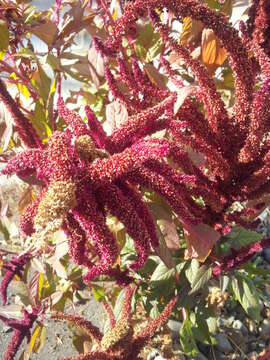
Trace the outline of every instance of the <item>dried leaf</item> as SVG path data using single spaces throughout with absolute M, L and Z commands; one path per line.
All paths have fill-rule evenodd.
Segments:
M 208 225 L 202 223 L 194 226 L 186 225 L 184 230 L 185 238 L 187 245 L 187 249 L 185 253 L 185 259 L 192 258 L 196 258 L 203 263 L 208 256 L 215 243 L 219 240 L 220 234 Z
M 96 49 L 93 43 L 93 41 L 88 51 L 88 64 L 90 73 L 95 86 L 98 88 L 101 84 L 101 80 L 104 79 L 105 73 L 105 66 L 104 68 L 105 63 L 104 59 L 101 55 Z
M 2 149 L 2 151 L 6 151 L 7 149 L 12 135 L 13 127 L 12 123 L 13 123 L 10 113 L 7 110 L 5 105 L 1 102 L 0 103 L 0 134 L 1 138 L 0 145 Z
M 172 250 L 176 250 L 180 248 L 178 232 L 177 234 L 177 228 L 173 220 L 160 219 L 156 221 L 160 229 L 166 244 L 168 248 Z
M 119 128 L 127 121 L 128 117 L 128 112 L 126 108 L 121 102 L 117 101 L 113 101 L 113 102 L 107 105 L 106 108 L 106 120 L 104 124 L 104 128 L 108 135 L 112 133 L 114 129 Z
M 226 53 L 225 49 L 221 47 L 221 43 L 213 31 L 214 30 L 208 29 L 204 29 L 202 33 L 201 48 L 202 46 L 202 61 L 207 68 L 210 74 L 213 74 L 218 67 L 223 64 L 226 59 Z
M 221 7 L 221 11 L 225 13 L 229 17 L 231 17 L 232 13 L 233 5 L 233 0 L 225 0 Z
M 2 20 L 0 20 L 0 51 L 4 51 L 7 50 L 9 43 L 9 34 L 8 27 L 6 21 Z
M 148 63 L 144 65 L 144 69 L 146 72 L 152 83 L 161 88 L 162 89 L 166 90 L 167 89 L 166 85 L 167 81 L 167 77 L 161 74 L 152 64 Z
M 185 46 L 193 42 L 195 42 L 199 40 L 199 38 L 204 26 L 202 22 L 197 20 L 195 20 L 190 17 L 185 17 L 183 21 L 182 34 L 181 32 L 180 39 L 180 44 L 181 46 Z
M 28 347 L 28 352 L 26 353 L 24 358 L 28 360 L 29 359 L 32 352 L 35 353 L 39 353 L 42 349 L 45 343 L 46 339 L 46 329 L 44 325 L 40 324 L 38 324 L 35 328 L 32 334 Z
M 58 29 L 55 23 L 48 19 L 47 18 L 45 23 L 38 26 L 33 27 L 31 30 L 31 32 L 37 36 L 48 45 L 52 45 L 56 37 L 58 30 Z
M 18 206 L 19 213 L 22 214 L 25 210 L 28 205 L 32 202 L 33 198 L 33 193 L 32 188 L 33 187 L 29 186 L 28 187 L 23 193 L 19 201 Z
M 51 304 L 52 306 L 56 305 L 62 298 L 64 294 L 64 291 L 60 291 L 60 290 L 55 292 L 50 296 Z
M 164 240 L 161 235 L 159 239 L 160 241 L 159 247 L 155 249 L 156 254 L 157 254 L 168 269 L 173 269 L 175 268 L 175 264 L 171 251 L 166 244 L 165 240 Z
M 22 313 L 23 308 L 21 305 L 13 304 L 12 305 L 8 305 L 4 307 L 0 306 L 0 315 L 1 315 L 7 318 L 18 319 L 18 320 L 23 319 L 23 311 Z

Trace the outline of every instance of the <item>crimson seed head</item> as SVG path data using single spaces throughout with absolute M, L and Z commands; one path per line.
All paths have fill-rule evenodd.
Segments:
M 58 100 L 58 113 L 68 126 L 63 132 L 55 131 L 46 145 L 42 145 L 32 128 L 16 109 L 16 105 L 0 83 L 1 97 L 7 105 L 16 122 L 20 136 L 24 142 L 29 138 L 28 149 L 10 160 L 1 173 L 8 175 L 14 173 L 32 184 L 38 184 L 41 191 L 35 202 L 28 207 L 21 221 L 21 231 L 35 240 L 49 241 L 51 233 L 61 228 L 65 231 L 73 261 L 86 267 L 88 272 L 84 279 L 89 282 L 98 275 L 113 275 L 118 282 L 127 283 L 131 279 L 125 271 L 115 265 L 119 255 L 117 240 L 109 230 L 106 221 L 107 216 L 114 215 L 123 223 L 128 234 L 133 238 L 138 257 L 132 268 L 137 269 L 144 265 L 152 246 L 156 248 L 159 244 L 154 221 L 141 194 L 146 189 L 153 191 L 166 200 L 184 227 L 191 228 L 203 222 L 224 233 L 235 223 L 250 228 L 245 212 L 231 213 L 235 202 L 245 202 L 268 191 L 270 171 L 268 165 L 270 156 L 268 136 L 270 131 L 269 96 L 270 61 L 267 55 L 266 35 L 258 20 L 268 24 L 267 6 L 264 0 L 254 2 L 242 40 L 237 30 L 230 25 L 226 16 L 195 0 L 136 0 L 127 4 L 121 17 L 111 26 L 110 33 L 104 45 L 98 38 L 94 39 L 95 48 L 108 59 L 116 56 L 118 68 L 112 69 L 106 60 L 105 73 L 110 93 L 127 107 L 128 119 L 108 137 L 101 124 L 89 107 L 85 109 L 88 122 L 84 122 L 77 113 L 69 110 L 60 96 Z M 225 49 L 231 68 L 235 83 L 234 104 L 232 111 L 228 111 L 212 77 L 199 60 L 194 58 L 187 49 L 173 39 L 169 22 L 164 25 L 161 15 L 164 10 L 170 11 L 171 16 L 178 19 L 189 17 L 202 22 L 205 27 L 213 30 Z M 197 84 L 183 99 L 155 80 L 134 52 L 130 29 L 135 28 L 138 18 L 148 15 L 162 42 L 161 64 L 169 77 L 182 91 L 183 84 L 169 64 L 166 50 L 172 51 L 178 55 L 195 77 Z M 131 56 L 127 56 L 122 43 L 123 37 L 128 38 Z M 158 130 L 165 130 L 163 139 L 152 137 Z M 258 90 L 254 92 L 256 78 L 262 80 Z

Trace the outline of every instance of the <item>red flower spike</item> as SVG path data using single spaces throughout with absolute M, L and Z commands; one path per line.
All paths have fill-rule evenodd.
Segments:
M 66 235 L 68 240 L 70 255 L 75 264 L 84 265 L 89 266 L 89 262 L 87 258 L 87 254 L 86 243 L 87 242 L 86 235 L 84 231 L 81 227 L 79 223 L 74 217 L 73 213 L 68 213 L 66 219 L 63 224 L 62 228 Z
M 20 137 L 23 142 L 27 147 L 32 148 L 42 148 L 43 146 L 41 141 L 29 120 L 27 119 L 21 111 L 18 106 L 8 92 L 2 80 L 0 78 L 0 99 L 4 104 L 10 113 L 16 125 L 17 130 Z
M 211 129 L 217 136 L 220 135 L 220 130 L 217 128 L 229 121 L 225 108 L 224 103 L 222 102 L 220 94 L 216 90 L 214 82 L 209 76 L 205 68 L 201 64 L 198 60 L 192 58 L 188 50 L 182 47 L 174 40 L 169 36 L 168 30 L 165 26 L 161 24 L 158 15 L 154 11 L 150 12 L 150 17 L 154 25 L 158 30 L 160 32 L 164 42 L 168 42 L 171 49 L 175 51 L 185 62 L 188 67 L 190 67 L 197 79 L 200 86 L 205 107 L 207 111 L 209 125 Z
M 172 183 L 176 188 L 178 190 L 179 198 L 181 198 L 183 202 L 190 212 L 193 214 L 194 218 L 198 218 L 198 221 L 200 221 L 202 217 L 203 213 L 202 207 L 198 206 L 192 198 L 194 196 L 193 189 L 189 189 L 185 186 L 188 184 L 194 184 L 195 180 L 195 177 L 181 174 L 172 168 L 164 162 L 153 160 L 149 160 L 145 165 L 145 167 L 154 172 L 155 172 L 164 177 L 167 181 Z
M 250 37 L 252 37 L 252 40 L 262 48 L 268 57 L 270 57 L 270 39 L 269 41 L 270 33 L 270 6 L 269 1 L 265 0 L 255 0 L 249 10 L 249 15 L 248 28 Z
M 107 360 L 126 360 L 130 359 L 135 360 L 141 360 L 139 353 L 159 328 L 166 322 L 178 300 L 177 296 L 170 301 L 161 314 L 155 319 L 149 319 L 147 324 L 138 334 L 134 335 L 131 324 L 131 300 L 136 288 L 127 287 L 121 315 L 119 320 L 117 320 L 113 326 L 103 335 L 101 341 L 97 344 L 98 348 L 95 351 L 69 358 L 63 358 L 67 360 L 90 360 L 94 359 Z M 60 313 L 59 320 L 65 319 L 73 321 L 71 316 Z M 110 308 L 109 312 L 111 317 L 114 317 Z M 85 321 L 84 319 L 80 319 L 80 321 Z
M 107 314 L 109 318 L 110 324 L 111 329 L 113 327 L 114 327 L 116 322 L 114 314 L 112 309 L 110 305 L 104 300 L 103 299 L 102 303 Z
M 14 360 L 17 353 L 25 337 L 26 337 L 29 343 L 31 337 L 30 330 L 37 318 L 40 310 L 40 306 L 38 306 L 32 310 L 32 313 L 27 312 L 29 311 L 24 310 L 24 320 L 10 320 L 0 316 L 0 320 L 1 320 L 7 325 L 13 328 L 14 330 L 12 337 L 5 352 L 3 360 Z
M 141 106 L 140 102 L 133 99 L 132 100 L 125 96 L 120 90 L 117 85 L 117 81 L 116 80 L 111 72 L 107 66 L 105 69 L 105 74 L 106 78 L 109 88 L 112 93 L 112 94 L 115 99 L 119 99 L 126 107 L 128 109 L 134 110 L 135 111 L 139 108 L 141 108 Z
M 174 296 L 166 306 L 165 308 L 159 316 L 155 319 L 151 319 L 148 323 L 146 327 L 141 330 L 139 334 L 136 338 L 136 340 L 143 339 L 149 339 L 154 336 L 154 335 L 158 328 L 160 328 L 166 322 L 178 300 L 178 296 Z
M 225 257 L 221 260 L 222 262 L 218 265 L 214 267 L 213 266 L 212 272 L 214 276 L 219 277 L 223 272 L 227 272 L 233 269 L 235 269 L 239 267 L 244 263 L 251 259 L 255 254 L 260 252 L 265 248 L 266 248 L 270 247 L 270 238 L 266 238 L 268 239 L 261 240 L 257 242 L 244 247 L 237 251 L 235 250 L 232 251 L 232 254 Z
M 96 144 L 98 148 L 104 148 L 107 137 L 107 136 L 101 124 L 98 120 L 96 116 L 90 108 L 89 106 L 85 106 L 85 111 L 88 121 L 89 132 L 91 137 L 92 137 Z
M 132 69 L 135 80 L 140 87 L 140 90 L 144 95 L 145 100 L 150 97 L 151 98 L 156 98 L 156 99 L 161 101 L 162 100 L 170 95 L 170 92 L 167 90 L 163 90 L 154 85 L 149 78 L 146 73 L 143 73 L 140 68 L 137 61 L 133 59 L 131 59 L 132 63 Z
M 177 189 L 174 185 L 161 175 L 145 167 L 138 169 L 128 176 L 128 179 L 131 183 L 138 184 L 154 191 L 163 197 L 171 206 L 178 216 L 180 221 L 184 224 L 198 224 L 198 220 L 193 215 L 189 213 L 188 209 L 185 207 Z
M 140 85 L 138 83 L 131 74 L 128 68 L 126 61 L 122 60 L 122 59 L 119 55 L 117 58 L 118 67 L 120 76 L 121 76 L 121 80 L 122 80 L 125 82 L 132 92 L 132 95 L 135 96 L 137 101 L 138 101 L 138 94 L 140 91 L 141 90 L 138 85 Z
M 122 178 L 133 170 L 140 167 L 145 162 L 150 159 L 156 159 L 166 157 L 169 152 L 169 142 L 165 140 L 153 139 L 149 139 L 135 144 L 118 154 L 115 154 L 108 159 L 97 159 L 87 167 L 88 173 L 88 177 L 92 184 L 99 185 L 115 181 Z
M 106 148 L 111 154 L 120 152 L 142 138 L 155 132 L 163 129 L 167 127 L 169 122 L 166 113 L 172 112 L 174 103 L 176 98 L 175 93 L 172 96 L 155 106 L 145 110 L 135 115 L 130 117 L 119 129 L 115 129 L 111 135 L 107 138 L 106 143 Z M 164 113 L 166 117 L 161 117 Z
M 176 72 L 172 69 L 170 63 L 163 57 L 165 56 L 161 56 L 160 60 L 161 64 L 164 68 L 169 76 L 170 80 L 180 89 L 180 88 L 184 87 L 184 84 L 182 80 L 177 78 L 177 76 Z
M 122 307 L 121 318 L 124 319 L 128 319 L 130 322 L 131 318 L 131 302 L 132 298 L 135 293 L 137 289 L 137 286 L 132 286 L 134 287 L 128 286 L 126 289 L 124 300 Z
M 49 165 L 52 172 L 50 178 L 50 182 L 57 181 L 67 181 L 72 179 L 73 175 L 73 165 L 70 158 L 69 153 L 69 139 L 65 136 L 67 135 L 56 130 L 53 134 L 49 140 L 48 156 L 50 163 Z
M 125 196 L 133 206 L 138 215 L 144 222 L 147 229 L 148 233 L 149 234 L 152 247 L 155 248 L 159 246 L 159 240 L 153 218 L 147 206 L 143 200 L 142 195 L 137 191 L 127 184 L 123 182 L 119 182 L 121 183 L 117 183 L 117 185 L 124 194 Z
M 7 293 L 8 287 L 15 275 L 17 275 L 21 276 L 21 273 L 23 269 L 26 264 L 31 258 L 31 254 L 27 252 L 27 253 L 13 257 L 10 261 L 5 267 L 7 271 L 3 277 L 1 283 L 0 289 L 1 299 L 3 305 L 6 305 L 7 299 Z
M 58 112 L 59 116 L 63 117 L 68 126 L 70 126 L 72 133 L 77 137 L 84 135 L 89 135 L 89 132 L 86 125 L 82 120 L 78 114 L 73 111 L 71 111 L 65 106 L 64 101 L 62 97 L 59 97 L 58 100 L 57 104 Z
M 99 199 L 101 199 L 102 203 L 107 206 L 111 214 L 117 217 L 120 222 L 124 224 L 126 230 L 134 241 L 134 245 L 136 249 L 138 254 L 137 259 L 131 266 L 132 269 L 138 269 L 142 267 L 147 259 L 150 253 L 150 246 L 151 240 L 145 224 L 143 220 L 138 216 L 132 205 L 129 201 L 129 199 L 125 197 L 123 193 L 119 190 L 117 186 L 110 185 L 99 189 Z
M 1 174 L 6 175 L 10 175 L 14 173 L 19 177 L 26 179 L 30 178 L 34 173 L 39 180 L 46 178 L 44 170 L 44 165 L 46 157 L 46 151 L 37 149 L 30 149 L 18 154 L 18 155 L 9 160 L 6 166 L 1 172 Z
M 20 223 L 19 228 L 21 232 L 24 236 L 30 236 L 35 232 L 33 219 L 37 214 L 38 208 L 43 192 L 40 192 L 40 193 L 35 200 L 33 200 L 31 204 L 27 207 L 20 219 Z
M 58 312 L 52 315 L 52 319 L 62 321 L 69 321 L 73 323 L 78 327 L 82 328 L 92 339 L 92 337 L 98 342 L 100 342 L 102 338 L 102 335 L 98 328 L 99 327 L 94 326 L 90 321 L 88 321 L 81 317 L 75 315 L 71 315 L 60 312 Z
M 251 120 L 249 129 L 249 133 L 247 137 L 246 142 L 239 155 L 240 160 L 246 163 L 252 161 L 257 158 L 260 154 L 260 146 L 262 142 L 265 133 L 269 132 L 270 110 L 270 102 L 269 98 L 270 90 L 270 78 L 268 78 L 259 89 L 255 95 L 252 105 L 251 114 L 250 116 Z
M 119 19 L 114 27 L 112 36 L 107 41 L 105 46 L 116 51 L 120 44 L 122 37 L 130 26 L 137 21 L 138 17 L 145 13 L 146 9 L 153 9 L 157 8 L 161 10 L 166 8 L 176 14 L 177 17 L 191 17 L 204 23 L 205 27 L 213 30 L 220 39 L 228 55 L 231 59 L 231 66 L 235 75 L 236 95 L 236 103 L 234 108 L 235 116 L 240 123 L 245 123 L 249 108 L 249 100 L 251 99 L 253 84 L 250 78 L 250 74 L 252 73 L 251 62 L 249 59 L 247 51 L 238 35 L 237 30 L 231 27 L 225 15 L 209 8 L 209 7 L 194 0 L 183 0 L 179 3 L 174 0 L 164 0 L 162 3 L 158 0 L 137 0 L 127 5 L 123 16 Z
M 116 261 L 119 252 L 117 246 L 116 241 L 106 225 L 106 220 L 103 214 L 98 208 L 95 198 L 90 192 L 87 192 L 83 189 L 77 189 L 78 193 L 77 197 L 79 205 L 73 209 L 73 213 L 76 220 L 78 221 L 88 237 L 93 240 L 93 242 L 97 248 L 98 255 L 100 259 L 99 263 L 90 268 L 88 274 L 84 277 L 84 281 L 88 282 L 92 280 L 93 278 L 102 274 L 106 274 Z

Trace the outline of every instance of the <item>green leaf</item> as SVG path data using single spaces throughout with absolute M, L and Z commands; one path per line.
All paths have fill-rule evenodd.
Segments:
M 197 271 L 191 283 L 191 291 L 189 292 L 189 296 L 190 295 L 197 291 L 201 288 L 205 286 L 210 279 L 212 275 L 212 270 L 211 268 L 207 268 L 207 266 L 203 265 Z
M 124 301 L 126 289 L 122 289 L 119 294 L 116 300 L 115 305 L 113 310 L 115 317 L 116 321 L 119 318 L 122 310 L 122 306 Z
M 97 285 L 92 285 L 92 291 L 94 296 L 97 301 L 101 301 L 101 300 L 105 299 L 105 292 L 103 288 Z
M 49 64 L 53 71 L 60 71 L 61 73 L 62 68 L 61 70 L 61 65 L 60 58 L 57 57 L 51 54 L 48 54 L 46 57 L 46 63 Z
M 220 10 L 220 4 L 218 0 L 206 0 L 207 5 L 211 8 L 213 9 Z
M 9 33 L 6 21 L 2 20 L 0 20 L 0 51 L 4 51 L 7 50 L 9 43 Z
M 236 229 L 235 236 L 232 246 L 237 250 L 252 243 L 259 241 L 262 237 L 262 234 L 260 234 L 254 231 L 243 229 L 245 228 L 241 228 L 237 231 Z
M 144 27 L 139 30 L 139 34 L 134 45 L 134 48 L 137 55 L 140 59 L 144 59 L 146 58 L 147 50 L 152 46 L 152 42 L 154 34 L 154 30 L 150 22 L 144 26 Z
M 217 330 L 217 319 L 214 313 L 213 314 L 209 316 L 206 320 L 209 330 L 209 331 L 211 334 L 215 334 Z
M 232 288 L 236 298 L 250 318 L 256 321 L 260 321 L 260 314 L 259 295 L 254 285 L 251 280 L 240 273 L 236 272 L 234 277 L 232 281 Z
M 191 285 L 195 277 L 197 272 L 199 268 L 199 264 L 198 260 L 194 259 L 192 259 L 190 264 L 188 268 L 185 272 L 187 278 Z
M 158 281 L 164 281 L 168 280 L 174 276 L 174 269 L 170 269 L 170 271 L 162 261 L 157 267 L 152 275 L 151 279 L 150 280 L 151 282 Z
M 150 62 L 154 60 L 160 53 L 162 48 L 162 41 L 160 37 L 154 42 L 154 45 L 150 47 L 146 55 L 146 58 L 148 62 Z
M 36 83 L 40 91 L 40 94 L 42 98 L 46 103 L 50 92 L 51 84 L 51 80 L 44 70 L 43 69 L 40 63 L 38 63 L 38 71 L 39 75 L 37 81 L 36 79 Z
M 210 337 L 208 325 L 205 318 L 204 318 L 200 315 L 196 314 L 195 322 L 194 323 L 192 327 L 192 331 L 194 335 L 195 338 L 202 343 L 209 345 L 211 345 L 212 344 L 211 337 Z
M 224 293 L 228 287 L 228 286 L 230 282 L 230 277 L 226 275 L 222 275 L 224 276 L 221 276 L 221 291 L 223 295 Z
M 232 232 L 227 235 L 227 236 L 223 237 L 220 246 L 222 254 L 223 255 L 224 255 L 232 248 L 238 250 L 243 247 L 251 244 L 258 241 L 262 238 L 262 234 L 260 234 L 254 231 L 244 229 L 244 228 L 239 227 L 235 227 Z
M 137 56 L 141 59 L 145 59 L 146 57 L 146 50 L 144 46 L 138 43 L 135 43 L 134 46 L 135 51 Z
M 192 330 L 191 324 L 189 319 L 187 317 L 180 330 L 180 342 L 183 350 L 186 355 L 191 356 L 195 356 L 198 354 L 198 350 L 194 337 Z
M 34 115 L 31 119 L 31 121 L 36 131 L 42 140 L 48 138 L 48 134 L 46 124 L 46 117 L 45 110 L 38 100 L 35 105 Z

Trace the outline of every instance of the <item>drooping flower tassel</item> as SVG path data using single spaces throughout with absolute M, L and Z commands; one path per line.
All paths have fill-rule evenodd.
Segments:
M 131 266 L 132 269 L 138 269 L 142 267 L 147 259 L 150 253 L 150 246 L 151 240 L 144 222 L 137 214 L 137 213 L 130 202 L 118 188 L 118 186 L 110 185 L 99 189 L 99 199 L 101 199 L 103 204 L 107 206 L 110 213 L 118 218 L 118 220 L 124 224 L 126 230 L 133 240 L 135 248 L 138 254 L 137 259 Z
M 132 188 L 131 186 L 124 182 L 118 182 L 117 185 L 128 199 L 129 201 L 133 206 L 139 217 L 143 220 L 145 224 L 151 240 L 151 245 L 155 248 L 159 246 L 159 240 L 153 218 L 146 204 L 143 200 L 142 196 L 137 190 Z
M 35 232 L 34 225 L 34 218 L 37 214 L 39 204 L 42 196 L 44 192 L 42 190 L 38 195 L 26 209 L 20 219 L 20 223 L 19 227 L 21 232 L 24 236 L 30 236 Z
M 31 178 L 35 174 L 38 179 L 44 180 L 44 175 L 46 175 L 44 166 L 46 162 L 46 151 L 42 151 L 37 149 L 30 149 L 25 151 L 10 159 L 4 168 L 1 172 L 1 174 L 6 175 L 10 175 L 14 173 L 19 177 L 27 180 Z
M 253 255 L 260 252 L 265 248 L 270 247 L 270 238 L 266 238 L 268 239 L 264 239 L 257 242 L 244 247 L 237 251 L 233 250 L 231 255 L 224 257 L 218 265 L 214 267 L 213 268 L 212 272 L 214 276 L 219 277 L 223 272 L 227 272 L 230 270 L 238 268 L 240 266 L 252 258 Z
M 160 327 L 165 324 L 178 300 L 178 296 L 174 296 L 170 301 L 160 315 L 155 319 L 150 319 L 147 324 L 135 337 L 132 349 L 132 359 L 136 359 L 138 355 L 141 350 L 149 341 Z
M 239 157 L 240 161 L 247 163 L 247 162 L 252 161 L 257 158 L 260 154 L 260 149 L 263 139 L 264 135 L 269 131 L 270 127 L 269 123 L 270 119 L 270 102 L 269 98 L 270 92 L 270 77 L 263 84 L 260 88 L 255 95 L 252 105 L 250 126 L 249 127 L 249 132 L 244 146 L 241 150 Z
M 73 213 L 68 213 L 66 219 L 63 224 L 62 228 L 66 235 L 68 240 L 70 255 L 75 264 L 81 264 L 89 266 L 89 262 L 87 258 L 87 254 L 86 243 L 87 241 L 85 233 L 81 227 L 79 223 L 74 217 Z
M 150 159 L 156 159 L 165 157 L 168 155 L 170 148 L 169 142 L 165 140 L 155 139 L 148 139 L 150 140 L 141 141 L 132 145 L 131 147 L 127 148 L 122 152 L 113 155 L 107 159 L 97 159 L 91 164 L 87 168 L 88 171 L 87 176 L 93 185 L 98 186 L 121 179 L 128 173 L 140 167 L 145 162 Z
M 57 313 L 52 314 L 51 318 L 55 320 L 62 321 L 68 321 L 72 323 L 76 326 L 84 330 L 90 338 L 94 338 L 99 344 L 102 338 L 102 335 L 98 328 L 99 327 L 94 326 L 91 322 L 86 320 L 82 317 L 74 315 L 66 314 L 61 312 L 57 312 Z
M 29 120 L 27 119 L 21 111 L 18 106 L 8 92 L 2 80 L 0 78 L 0 99 L 4 104 L 10 113 L 16 125 L 17 130 L 20 137 L 23 142 L 27 147 L 32 148 L 43 148 L 42 142 Z
M 88 125 L 91 137 L 92 137 L 96 144 L 98 148 L 104 148 L 107 136 L 101 124 L 94 113 L 90 108 L 89 106 L 85 106 L 85 111 L 88 121 Z
M 171 183 L 161 175 L 145 167 L 141 167 L 129 175 L 128 174 L 127 178 L 131 183 L 138 184 L 146 188 L 156 192 L 164 198 L 174 210 L 178 216 L 180 221 L 184 224 L 197 224 L 198 220 L 191 214 L 185 206 L 180 196 L 178 191 L 172 183 Z
M 164 129 L 168 126 L 168 118 L 166 118 L 166 114 L 171 112 L 176 98 L 175 93 L 167 99 L 155 106 L 145 110 L 139 113 L 128 118 L 128 119 L 119 129 L 115 129 L 111 135 L 107 138 L 106 143 L 106 148 L 111 154 L 121 152 L 127 147 L 131 146 L 135 142 L 148 135 L 150 135 L 157 131 Z M 163 113 L 165 116 L 162 117 Z
M 3 305 L 6 305 L 7 299 L 7 290 L 9 285 L 13 279 L 15 275 L 21 276 L 21 273 L 23 269 L 26 264 L 31 258 L 31 253 L 27 252 L 23 254 L 13 257 L 10 261 L 5 267 L 7 271 L 3 277 L 1 283 L 0 288 L 1 300 Z
M 14 360 L 17 353 L 25 337 L 26 337 L 29 343 L 31 336 L 30 330 L 37 319 L 40 309 L 39 305 L 33 309 L 31 313 L 25 310 L 23 311 L 24 319 L 22 320 L 17 320 L 7 319 L 0 315 L 0 319 L 8 326 L 13 328 L 14 330 L 13 334 L 6 350 L 4 356 L 3 360 Z
M 65 121 L 70 127 L 72 131 L 73 134 L 77 137 L 84 135 L 89 135 L 89 133 L 88 129 L 86 125 L 78 114 L 73 111 L 71 111 L 65 106 L 64 101 L 62 97 L 59 97 L 58 100 L 57 104 L 58 112 L 59 116 L 63 117 Z
M 108 228 L 106 224 L 106 220 L 104 214 L 99 209 L 94 196 L 91 192 L 81 188 L 77 189 L 78 206 L 73 209 L 73 213 L 76 220 L 77 220 L 89 239 L 91 239 L 96 247 L 97 253 L 99 257 L 99 262 L 91 267 L 88 271 L 87 275 L 84 277 L 84 281 L 89 282 L 95 277 L 108 272 L 112 267 L 116 261 L 119 251 L 115 240 Z

